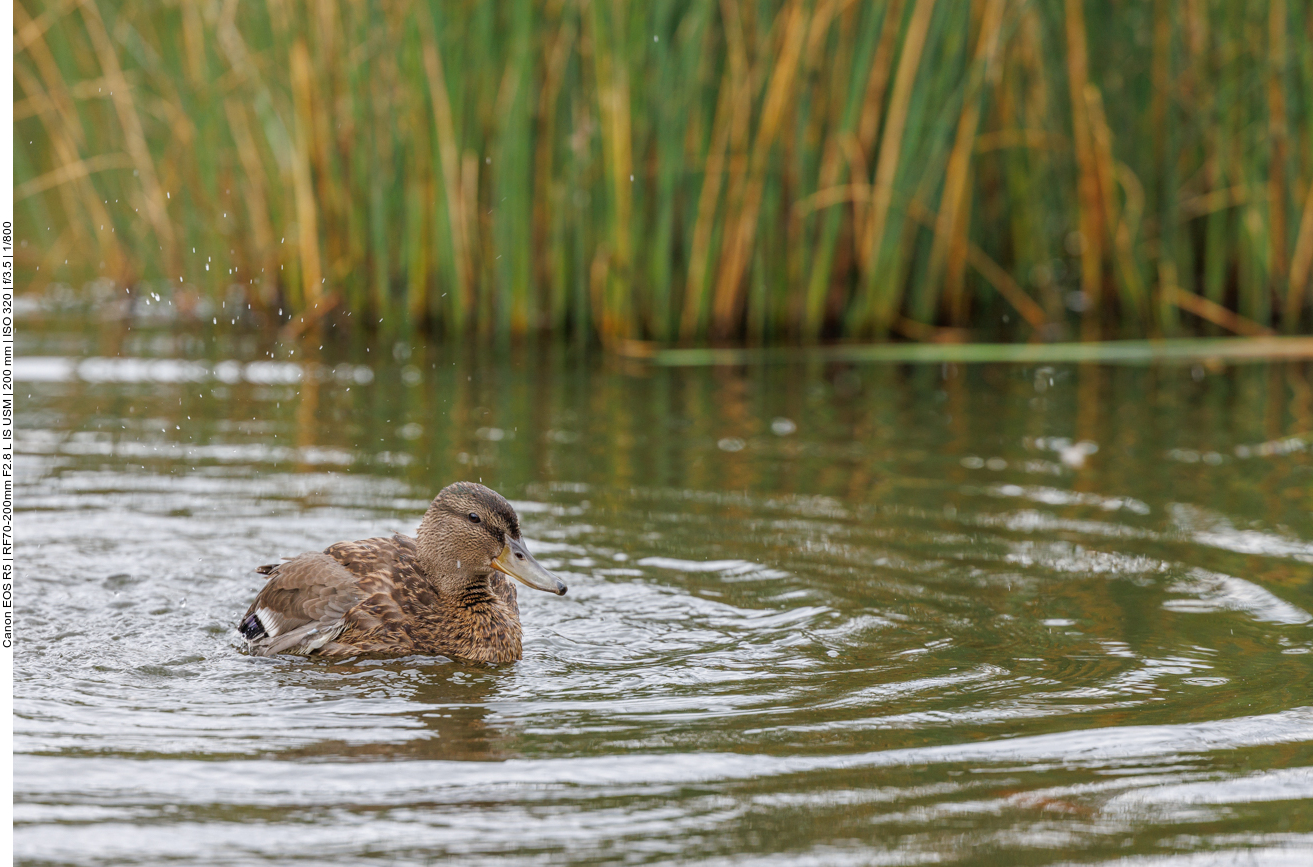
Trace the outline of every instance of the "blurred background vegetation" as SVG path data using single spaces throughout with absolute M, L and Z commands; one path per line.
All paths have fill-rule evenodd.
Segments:
M 1313 234 L 1313 0 L 1051 0 L 588 0 L 408 2 L 300 0 L 19 0 L 15 6 L 15 119 L 20 289 L 147 287 L 187 312 L 234 302 L 252 322 L 327 317 L 340 324 L 498 340 L 543 332 L 614 344 L 633 339 L 685 344 L 903 338 L 1040 340 L 1309 331 Z

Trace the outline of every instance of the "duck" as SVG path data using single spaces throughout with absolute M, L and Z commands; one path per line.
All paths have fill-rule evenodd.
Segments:
M 522 659 L 522 631 L 514 579 L 534 589 L 564 596 L 568 587 L 534 558 L 525 544 L 516 512 L 504 497 L 479 483 L 457 482 L 442 489 L 429 506 L 414 538 L 399 534 L 331 545 L 321 552 L 303 553 L 254 570 L 269 578 L 237 626 L 249 654 L 266 657 L 286 654 L 319 657 L 436 655 L 482 663 L 510 663 Z

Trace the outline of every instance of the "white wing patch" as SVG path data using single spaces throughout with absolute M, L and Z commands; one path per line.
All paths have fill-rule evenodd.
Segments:
M 272 610 L 263 606 L 256 608 L 255 616 L 264 629 L 268 637 L 274 637 L 279 634 L 283 620 L 281 616 Z

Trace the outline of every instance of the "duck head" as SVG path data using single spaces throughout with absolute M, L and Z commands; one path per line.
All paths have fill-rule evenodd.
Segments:
M 532 588 L 561 595 L 567 592 L 566 585 L 537 562 L 523 542 L 517 515 L 509 503 L 500 495 L 485 486 L 469 482 L 457 482 L 443 489 L 433 501 L 423 519 L 417 534 L 417 544 L 421 566 L 444 594 L 457 597 L 468 587 L 495 571 L 509 576 Z

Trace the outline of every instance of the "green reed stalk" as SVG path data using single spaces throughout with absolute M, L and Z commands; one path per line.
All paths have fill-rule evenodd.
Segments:
M 667 344 L 902 336 L 916 340 L 1141 336 L 1309 331 L 1313 319 L 1313 5 L 1303 0 L 1244 3 L 976 0 L 949 3 L 932 0 L 653 0 L 556 0 L 438 4 L 287 0 L 242 4 L 20 1 L 15 8 L 16 155 L 20 289 L 38 291 L 50 283 L 150 283 L 218 302 L 240 293 L 267 316 L 336 317 L 341 324 L 509 342 L 541 330 L 619 346 L 634 338 Z

